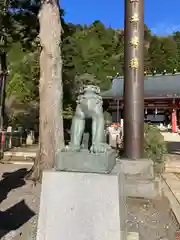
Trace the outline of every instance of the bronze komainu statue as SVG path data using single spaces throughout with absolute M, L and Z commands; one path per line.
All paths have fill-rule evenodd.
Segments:
M 92 118 L 92 145 L 90 148 L 90 152 L 95 153 L 102 153 L 109 149 L 109 145 L 105 144 L 104 141 L 104 118 L 102 104 L 102 99 L 100 95 L 100 88 L 96 86 L 91 85 L 87 85 L 80 89 L 80 93 L 77 100 L 77 104 L 76 111 L 74 117 L 72 121 L 71 132 L 71 138 L 70 143 L 68 147 L 68 151 L 80 151 L 81 149 L 81 142 L 85 128 L 85 120 L 88 118 Z

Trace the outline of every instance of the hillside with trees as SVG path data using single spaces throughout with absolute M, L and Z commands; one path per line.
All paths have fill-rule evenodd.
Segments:
M 10 9 L 16 9 L 16 11 L 10 11 L 2 12 L 0 16 L 2 32 L 5 36 L 6 41 L 1 43 L 1 49 L 7 53 L 9 74 L 6 89 L 6 110 L 8 117 L 8 123 L 14 124 L 18 122 L 24 124 L 30 114 L 34 116 L 33 125 L 37 122 L 38 117 L 39 95 L 38 87 L 40 70 L 39 65 L 39 54 L 41 49 L 39 43 L 38 33 L 39 29 L 38 14 L 40 6 L 39 1 L 33 1 L 33 5 L 30 1 L 11 1 Z M 76 92 L 80 85 L 87 83 L 98 84 L 102 90 L 108 89 L 111 84 L 111 77 L 116 76 L 116 74 L 123 75 L 123 71 L 124 55 L 123 51 L 124 45 L 124 36 L 123 29 L 114 29 L 105 27 L 100 21 L 93 22 L 90 26 L 84 25 L 75 25 L 72 23 L 65 23 L 63 17 L 65 12 L 61 9 L 61 19 L 63 31 L 62 36 L 62 50 L 63 70 L 62 74 L 64 98 L 63 100 L 64 106 L 64 118 L 70 118 L 72 114 L 72 110 L 74 105 Z M 180 72 L 180 31 L 165 37 L 154 36 L 145 24 L 144 32 L 145 64 L 145 72 L 150 75 L 155 69 L 157 73 L 161 73 L 165 70 L 172 73 L 174 69 Z

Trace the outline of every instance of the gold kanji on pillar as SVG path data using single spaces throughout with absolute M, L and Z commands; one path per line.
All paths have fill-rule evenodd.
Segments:
M 130 18 L 130 22 L 133 23 L 138 23 L 139 21 L 139 17 L 137 13 L 136 13 Z
M 134 69 L 138 69 L 139 65 L 139 61 L 138 58 L 133 58 L 130 63 L 130 67 Z
M 137 36 L 135 36 L 131 39 L 130 43 L 133 47 L 137 48 L 139 44 L 139 40 Z

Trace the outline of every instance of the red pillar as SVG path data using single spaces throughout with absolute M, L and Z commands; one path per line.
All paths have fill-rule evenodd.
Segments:
M 172 122 L 172 132 L 175 133 L 177 132 L 177 113 L 175 109 L 173 109 L 172 114 L 171 120 Z

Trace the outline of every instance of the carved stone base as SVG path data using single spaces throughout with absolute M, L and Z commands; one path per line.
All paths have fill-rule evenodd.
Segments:
M 123 172 L 125 176 L 125 190 L 126 196 L 130 197 L 134 197 L 150 199 L 160 198 L 162 195 L 161 179 L 155 177 L 154 170 L 154 165 L 153 161 L 146 159 L 133 160 L 127 159 L 117 159 L 117 162 L 115 167 L 112 171 L 112 173 L 116 174 L 121 173 Z
M 104 153 L 96 154 L 89 153 L 89 151 L 85 149 L 79 152 L 73 152 L 69 151 L 65 152 L 59 152 L 56 157 L 55 168 L 56 171 L 65 171 L 80 172 L 101 173 L 110 173 L 114 167 L 116 163 L 116 152 L 112 150 L 110 150 Z

